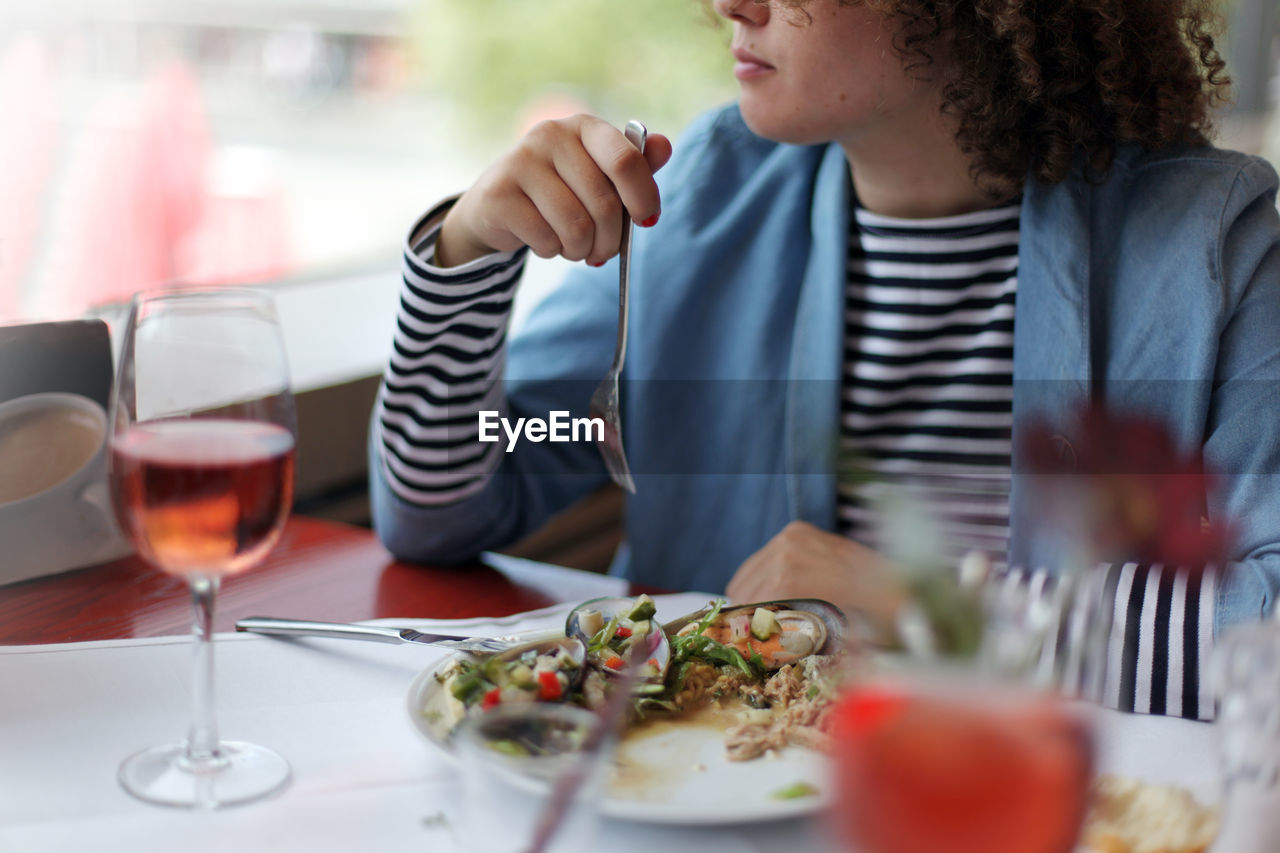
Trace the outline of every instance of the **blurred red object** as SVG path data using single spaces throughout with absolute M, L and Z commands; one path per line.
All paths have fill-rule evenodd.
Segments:
M 13 40 L 0 57 L 0 116 L 4 116 L 0 142 L 0 322 L 21 316 L 23 306 L 23 289 L 32 269 L 44 216 L 43 198 L 47 190 L 55 156 L 61 143 L 58 110 L 56 76 L 50 51 L 45 43 L 32 35 Z
M 198 83 L 187 67 L 174 63 L 151 78 L 138 98 L 122 92 L 104 98 L 93 107 L 68 172 L 62 245 L 56 247 L 60 261 L 44 292 L 43 312 L 53 314 L 77 313 L 93 305 L 127 300 L 135 291 L 158 286 L 181 277 L 175 255 L 178 246 L 192 233 L 204 215 L 205 181 L 214 148 Z
M 250 283 L 283 276 L 293 268 L 290 233 L 290 212 L 283 183 L 275 176 L 273 158 L 247 149 L 230 149 L 220 156 L 204 202 L 204 215 L 198 226 L 190 232 L 174 257 L 179 277 L 187 283 L 218 284 Z
M 103 98 L 91 110 L 66 175 L 58 242 L 51 249 L 50 270 L 33 306 L 36 313 L 48 316 L 75 316 L 94 306 L 127 300 L 134 292 L 163 285 L 240 283 L 282 276 L 294 266 L 289 246 L 289 213 L 283 183 L 252 158 L 236 158 L 216 150 L 199 81 L 189 66 L 175 61 L 156 72 L 137 95 L 123 91 Z
M 995 693 L 982 696 L 939 691 L 915 692 L 906 686 L 869 683 L 848 691 L 834 708 L 832 732 L 836 772 L 836 802 L 833 815 L 838 833 L 858 853 L 1068 853 L 1073 850 L 1084 817 L 1092 768 L 1092 745 L 1086 727 L 1049 696 Z
M 1102 561 L 1134 561 L 1200 568 L 1226 559 L 1233 532 L 1230 523 L 1206 518 L 1206 500 L 1215 480 L 1205 469 L 1200 450 L 1181 451 L 1163 422 L 1140 416 L 1119 414 L 1095 403 L 1082 408 L 1068 436 L 1044 421 L 1031 425 L 1021 440 L 1020 455 L 1024 472 L 1051 476 L 1047 497 L 1058 504 L 1054 513 L 1079 513 L 1095 557 Z

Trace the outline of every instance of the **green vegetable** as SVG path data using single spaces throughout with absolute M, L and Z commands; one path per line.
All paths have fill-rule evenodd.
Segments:
M 656 604 L 650 596 L 642 594 L 637 600 L 635 605 L 629 614 L 627 614 L 627 618 L 634 622 L 649 620 L 656 614 Z
M 694 633 L 672 639 L 673 659 L 677 662 L 683 662 L 695 658 L 719 665 L 732 666 L 754 680 L 760 680 L 766 672 L 761 656 L 757 653 L 746 659 L 736 648 L 722 644 L 700 633 Z
M 471 671 L 464 673 L 460 673 L 454 680 L 450 688 L 451 694 L 465 705 L 469 706 L 494 686 L 478 672 Z
M 796 799 L 819 794 L 819 789 L 807 782 L 797 782 L 772 792 L 771 797 L 775 799 L 785 800 Z
M 532 754 L 531 750 L 525 745 L 513 740 L 506 739 L 502 740 L 496 740 L 488 742 L 488 746 L 495 751 L 508 755 L 521 757 L 528 756 Z
M 590 639 L 587 648 L 588 653 L 597 653 L 603 651 L 608 647 L 616 632 L 619 622 L 620 616 L 614 615 L 605 626 Z
M 699 621 L 693 634 L 701 634 L 718 616 L 725 602 L 723 599 L 717 599 L 713 604 L 709 612 Z
M 775 634 L 780 633 L 782 629 L 774 613 L 766 608 L 760 607 L 753 612 L 750 627 L 752 636 L 759 641 L 765 641 Z
M 642 720 L 646 717 L 646 712 L 656 710 L 674 713 L 679 710 L 672 700 L 657 698 L 650 696 L 644 696 L 636 699 L 633 704 L 633 709 L 637 720 Z
M 482 661 L 479 665 L 478 670 L 486 680 L 494 684 L 500 683 L 506 673 L 506 663 L 495 656 L 489 656 Z

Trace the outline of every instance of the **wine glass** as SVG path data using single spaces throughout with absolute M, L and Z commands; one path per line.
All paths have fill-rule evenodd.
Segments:
M 284 787 L 290 776 L 289 764 L 277 753 L 253 744 L 220 740 L 214 716 L 212 636 L 215 599 L 222 576 L 242 572 L 257 564 L 278 540 L 292 502 L 296 415 L 279 321 L 269 294 L 238 288 L 157 291 L 135 295 L 125 333 L 111 407 L 110 478 L 113 501 L 122 530 L 143 557 L 160 570 L 187 578 L 194 607 L 194 661 L 191 726 L 186 740 L 144 750 L 123 762 L 118 777 L 129 794 L 153 803 L 185 808 L 213 808 L 258 800 Z

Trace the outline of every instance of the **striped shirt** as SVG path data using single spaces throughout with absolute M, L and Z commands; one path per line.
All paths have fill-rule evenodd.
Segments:
M 937 542 L 932 545 L 954 565 L 970 550 L 981 550 L 999 561 L 1007 551 L 1011 457 L 1013 334 L 1020 204 L 951 217 L 913 220 L 879 216 L 856 206 L 852 215 L 845 303 L 845 337 L 841 424 L 841 456 L 858 460 L 865 476 L 841 482 L 838 497 L 839 531 L 877 550 L 893 552 L 892 531 L 881 524 L 883 503 L 899 494 L 924 517 Z
M 838 495 L 840 531 L 878 548 L 888 544 L 878 524 L 877 489 L 905 488 L 936 521 L 932 527 L 951 560 L 972 548 L 1002 555 L 1008 540 L 1013 313 L 1017 274 L 1018 206 L 1012 205 L 974 214 L 928 221 L 895 220 L 856 210 L 851 227 L 846 304 L 846 342 L 841 424 L 841 447 L 862 459 L 880 486 L 844 484 Z M 437 506 L 458 502 L 480 491 L 501 460 L 501 444 L 478 442 L 478 412 L 506 409 L 501 382 L 511 301 L 528 252 L 495 253 L 447 270 L 432 263 L 440 222 L 451 201 L 427 213 L 411 230 L 403 256 L 403 279 L 393 348 L 376 405 L 374 428 L 383 474 L 394 493 L 413 506 Z M 1207 719 L 1214 708 L 1204 672 L 1212 642 L 1214 589 L 1212 574 L 1131 564 L 1097 567 L 1104 580 L 1101 595 L 1114 616 L 1106 650 L 1110 661 L 1101 699 L 1113 708 Z M 1045 585 L 1048 573 L 1008 571 L 999 583 Z

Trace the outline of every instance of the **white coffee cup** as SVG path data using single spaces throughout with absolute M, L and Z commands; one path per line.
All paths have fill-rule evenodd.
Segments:
M 0 584 L 112 559 L 128 552 L 114 519 L 107 487 L 106 458 L 107 417 L 100 404 L 86 397 L 63 392 L 46 392 L 19 397 L 0 404 Z

